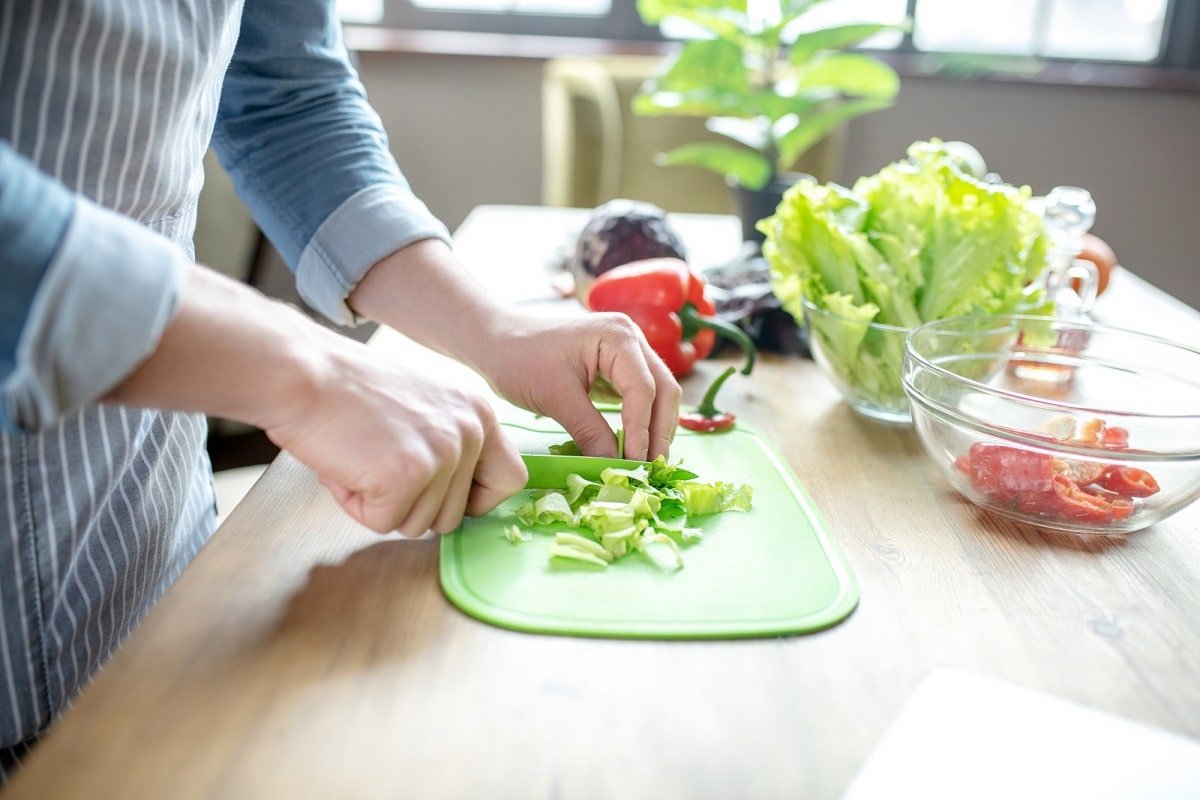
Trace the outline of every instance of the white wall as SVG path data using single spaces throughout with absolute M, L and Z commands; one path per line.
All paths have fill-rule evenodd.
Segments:
M 898 158 L 911 140 L 933 136 L 971 141 L 1009 182 L 1030 183 L 1039 194 L 1058 184 L 1077 184 L 1092 190 L 1100 210 L 1095 232 L 1108 240 L 1124 264 L 1194 306 L 1200 307 L 1200 260 L 1193 242 L 1200 231 L 1200 136 L 1200 94 L 1195 93 L 908 78 L 895 108 L 855 122 L 848 132 L 844 181 Z M 359 66 L 368 91 L 391 136 L 393 149 L 418 193 L 449 225 L 457 225 L 473 205 L 484 203 L 538 203 L 541 190 L 540 61 L 534 59 L 405 55 L 364 53 Z

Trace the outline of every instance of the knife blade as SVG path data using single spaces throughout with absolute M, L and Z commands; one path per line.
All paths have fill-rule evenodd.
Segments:
M 632 469 L 649 466 L 648 462 L 624 459 L 561 455 L 531 454 L 521 454 L 530 476 L 525 488 L 565 488 L 568 474 L 578 474 L 587 480 L 599 481 L 604 470 L 609 468 Z M 673 479 L 688 480 L 698 477 L 695 473 L 677 467 Z

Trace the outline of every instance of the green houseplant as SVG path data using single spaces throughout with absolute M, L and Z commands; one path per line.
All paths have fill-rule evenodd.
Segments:
M 747 238 L 762 239 L 753 233 L 754 221 L 771 213 L 789 182 L 785 179 L 795 160 L 837 127 L 860 115 L 891 106 L 899 89 L 900 79 L 891 67 L 873 56 L 846 50 L 879 32 L 899 27 L 875 22 L 819 28 L 805 27 L 804 15 L 824 0 L 637 0 L 642 21 L 653 26 L 673 17 L 703 28 L 709 37 L 686 41 L 633 99 L 633 112 L 642 115 L 679 115 L 705 117 L 708 129 L 731 141 L 686 144 L 659 156 L 660 164 L 694 166 L 717 171 L 737 192 Z

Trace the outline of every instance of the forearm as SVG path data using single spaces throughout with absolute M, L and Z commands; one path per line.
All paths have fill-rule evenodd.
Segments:
M 479 282 L 457 262 L 448 246 L 440 241 L 431 239 L 418 242 L 394 253 L 377 263 L 350 294 L 348 303 L 355 312 L 396 329 L 426 346 L 450 356 L 478 370 L 482 368 L 481 360 L 494 336 L 504 324 L 505 309 L 488 295 Z
M 152 354 L 102 400 L 106 402 L 161 409 L 202 412 L 267 428 L 316 393 L 328 356 L 353 344 L 311 322 L 301 314 L 205 267 L 193 266 L 186 270 L 177 309 Z

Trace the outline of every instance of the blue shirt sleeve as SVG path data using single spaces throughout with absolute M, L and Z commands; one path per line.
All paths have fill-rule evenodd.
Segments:
M 36 430 L 54 422 L 61 414 L 101 398 L 153 351 L 173 313 L 188 258 L 183 249 L 123 216 L 75 195 L 0 140 L 0 426 L 8 430 Z
M 298 290 L 307 302 L 337 323 L 353 324 L 359 321 L 344 300 L 371 267 L 382 258 L 420 239 L 437 238 L 449 241 L 449 232 L 413 194 L 391 155 L 380 120 L 368 104 L 364 88 L 350 64 L 332 0 L 246 0 L 237 47 L 224 82 L 213 141 L 215 151 L 259 225 L 297 275 Z
M 16 369 L 18 345 L 37 289 L 57 250 L 73 211 L 72 195 L 66 188 L 41 174 L 34 165 L 16 153 L 7 142 L 0 140 L 0 263 L 3 267 L 0 271 L 0 381 L 7 381 Z

